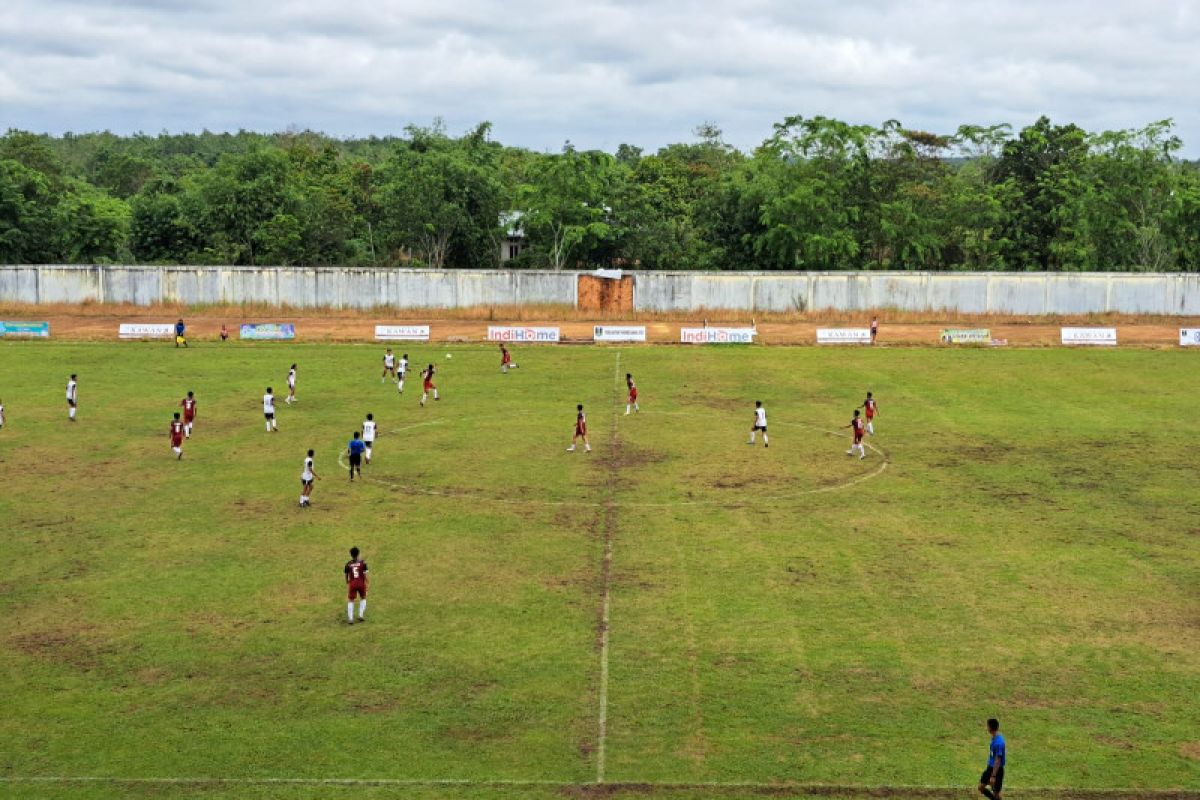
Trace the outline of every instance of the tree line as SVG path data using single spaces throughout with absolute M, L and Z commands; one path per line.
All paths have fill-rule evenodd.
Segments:
M 799 115 L 776 123 L 770 137 L 748 154 L 728 145 L 714 125 L 700 125 L 692 142 L 668 145 L 653 153 L 622 143 L 613 154 L 565 145 L 559 153 L 540 153 L 495 142 L 487 122 L 458 137 L 440 125 L 406 128 L 403 136 L 342 140 L 311 132 L 157 135 L 69 134 L 57 137 L 11 130 L 0 139 L 0 263 L 101 263 L 397 266 L 441 268 L 624 268 L 707 270 L 827 270 L 1200 271 L 1200 166 L 1179 157 L 1182 144 L 1168 119 L 1133 130 L 1092 133 L 1072 124 L 1056 125 L 1044 117 L 1026 127 L 965 125 L 947 136 L 908 128 L 893 120 L 875 127 Z

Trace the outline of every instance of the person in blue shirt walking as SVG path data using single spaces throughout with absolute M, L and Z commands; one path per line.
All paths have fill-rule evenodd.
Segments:
M 1006 745 L 1004 737 L 999 731 L 999 723 L 997 719 L 991 717 L 987 722 L 987 729 L 991 737 L 987 766 L 980 777 L 979 792 L 992 800 L 999 800 L 1003 785 L 1006 756 Z
M 350 480 L 353 482 L 356 470 L 361 478 L 361 471 L 362 457 L 366 447 L 365 443 L 360 437 L 360 432 L 355 431 L 352 438 L 348 443 L 347 451 L 349 459 Z
M 186 348 L 188 345 L 185 336 L 186 327 L 183 319 L 181 317 L 175 325 L 175 346 L 178 347 L 182 344 Z

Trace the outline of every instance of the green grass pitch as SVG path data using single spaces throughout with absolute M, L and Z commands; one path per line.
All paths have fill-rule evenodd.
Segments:
M 410 344 L 414 365 L 436 361 L 443 400 L 420 409 L 417 379 L 402 394 L 380 380 L 382 346 L 92 344 L 0 342 L 0 397 L 8 413 L 0 444 L 0 797 L 370 797 L 757 796 L 770 783 L 857 797 L 874 788 L 968 798 L 986 756 L 985 718 L 999 716 L 1011 750 L 1005 795 L 1032 797 L 1031 787 L 1200 790 L 1200 455 L 1195 445 L 1196 357 L 1177 351 L 524 347 L 513 352 L 520 369 L 501 376 L 494 348 Z M 373 577 L 366 625 L 346 626 L 342 568 L 351 544 L 361 546 Z M 350 484 L 338 456 L 368 411 L 382 430 L 365 482 Z M 866 461 L 846 457 L 846 423 L 868 389 L 877 395 L 881 413 Z M 181 463 L 170 455 L 167 424 L 186 390 L 196 391 L 200 416 Z M 566 453 L 578 402 L 587 408 L 594 453 Z M 297 508 L 302 458 L 313 447 L 319 476 L 310 509 Z M 771 448 L 745 445 L 756 398 L 768 408 Z M 260 398 L 267 384 L 277 390 L 280 432 L 264 432 Z M 63 388 L 70 372 L 80 374 L 79 421 L 68 424 Z M 644 411 L 624 417 L 624 372 L 636 375 Z M 298 404 L 282 403 L 290 363 L 299 363 Z M 101 778 L 95 782 L 26 781 L 37 778 Z

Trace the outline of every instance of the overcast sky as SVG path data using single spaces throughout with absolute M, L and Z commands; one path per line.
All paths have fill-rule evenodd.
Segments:
M 1073 0 L 855 0 L 851 2 L 784 0 L 665 2 L 654 0 L 459 0 L 318 2 L 314 0 L 2 0 L 0 11 L 0 126 L 58 133 L 109 129 L 115 132 L 312 128 L 336 135 L 388 135 L 441 116 L 453 134 L 490 119 L 497 140 L 541 150 L 558 149 L 567 138 L 579 146 L 611 150 L 624 141 L 652 149 L 665 143 L 690 140 L 696 124 L 711 120 L 740 148 L 754 147 L 786 114 L 823 115 L 873 124 L 895 117 L 909 127 L 950 133 L 961 123 L 1026 125 L 1042 113 L 1092 129 L 1133 127 L 1172 116 L 1191 156 L 1200 152 L 1200 0 L 1113 2 Z

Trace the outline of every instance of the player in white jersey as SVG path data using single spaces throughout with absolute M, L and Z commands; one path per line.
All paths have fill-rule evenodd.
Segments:
M 753 425 L 750 431 L 751 435 L 747 444 L 752 445 L 756 443 L 757 432 L 761 430 L 763 437 L 764 447 L 768 447 L 767 422 L 766 411 L 763 407 L 761 401 L 755 401 L 755 416 Z
M 368 466 L 371 462 L 373 444 L 376 437 L 376 423 L 373 418 L 373 414 L 368 413 L 362 427 L 362 438 L 365 444 L 365 460 Z
M 403 392 L 406 374 L 409 369 L 409 360 L 408 355 L 406 352 L 400 359 L 397 368 L 398 388 L 398 392 L 402 394 Z
M 297 373 L 297 366 L 295 363 L 291 365 L 287 378 L 287 383 L 289 392 L 287 397 L 285 398 L 285 402 L 289 405 L 296 401 L 296 394 L 295 396 Z
M 308 449 L 301 476 L 302 488 L 299 503 L 301 507 L 310 505 L 314 479 L 320 479 L 314 469 L 314 450 Z
M 390 374 L 394 379 L 396 376 L 395 361 L 395 357 L 390 348 L 388 348 L 383 358 L 383 372 L 381 376 L 381 382 L 385 382 Z
M 271 387 L 267 387 L 266 392 L 263 397 L 263 410 L 267 432 L 277 432 L 277 425 L 275 415 L 275 408 L 273 391 Z
M 4 408 L 2 401 L 0 401 L 0 429 L 2 429 L 5 423 Z
M 68 416 L 70 421 L 76 421 L 77 398 L 77 374 L 71 374 L 66 387 L 66 398 L 68 405 Z

